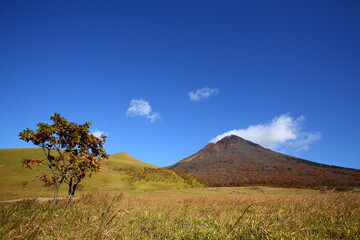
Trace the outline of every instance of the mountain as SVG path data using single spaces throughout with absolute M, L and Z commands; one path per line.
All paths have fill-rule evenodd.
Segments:
M 78 188 L 79 191 L 90 191 L 94 190 L 99 191 L 128 190 L 143 190 L 147 191 L 156 190 L 177 189 L 205 186 L 194 177 L 184 173 L 166 169 L 159 168 L 155 166 L 136 159 L 127 153 L 122 152 L 116 154 L 110 155 L 109 159 L 101 161 L 101 171 L 83 179 Z M 50 174 L 48 167 L 44 165 L 28 169 L 21 167 L 21 161 L 24 157 L 33 158 L 44 159 L 44 154 L 41 148 L 21 148 L 16 149 L 0 149 L 0 200 L 5 199 L 10 199 L 16 197 L 46 195 L 52 196 L 52 189 L 46 188 L 36 177 L 44 173 Z M 61 191 L 66 194 L 65 184 Z
M 252 142 L 246 140 L 234 135 L 230 135 L 215 143 L 210 143 L 198 152 L 184 159 L 173 165 L 167 168 L 185 172 L 197 177 L 210 186 L 231 186 L 254 185 L 286 186 L 291 187 L 311 187 L 320 186 L 343 187 L 351 187 L 355 186 L 360 187 L 360 170 L 333 166 L 313 162 L 272 151 Z

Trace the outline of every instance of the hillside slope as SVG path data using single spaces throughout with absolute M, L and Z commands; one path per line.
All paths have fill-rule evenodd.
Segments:
M 186 158 L 167 168 L 173 169 L 191 174 L 201 179 L 206 183 L 213 186 L 231 186 L 254 185 L 286 186 L 299 187 L 329 186 L 334 187 L 345 186 L 360 186 L 360 170 L 331 166 L 305 160 L 272 151 L 252 142 L 243 139 L 237 136 L 232 135 L 224 138 L 216 143 L 210 143 L 197 153 Z
M 104 191 L 121 190 L 155 190 L 178 189 L 204 186 L 197 179 L 191 176 L 171 170 L 163 169 L 136 159 L 127 153 L 122 152 L 116 154 L 110 155 L 109 159 L 101 162 L 101 171 L 97 173 L 93 174 L 91 178 L 85 177 L 77 189 L 81 191 L 98 190 Z M 10 199 L 21 196 L 42 196 L 47 195 L 51 196 L 52 189 L 44 186 L 36 177 L 44 173 L 51 173 L 46 165 L 35 167 L 32 170 L 21 167 L 21 160 L 25 157 L 43 159 L 44 155 L 41 148 L 25 148 L 23 149 L 0 149 L 0 199 Z M 66 194 L 65 184 L 60 192 Z

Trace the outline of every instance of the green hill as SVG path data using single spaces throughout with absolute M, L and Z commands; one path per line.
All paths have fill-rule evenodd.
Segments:
M 101 172 L 93 174 L 91 178 L 86 177 L 79 185 L 77 195 L 82 192 L 87 191 L 91 191 L 140 190 L 148 191 L 157 190 L 178 189 L 204 186 L 197 179 L 189 175 L 170 170 L 159 168 L 155 166 L 136 159 L 127 153 L 122 152 L 110 156 L 108 160 L 101 161 Z M 22 149 L 0 149 L 0 200 L 7 199 L 12 199 L 17 197 L 36 196 L 51 196 L 53 191 L 38 180 L 37 176 L 43 173 L 50 173 L 46 165 L 35 167 L 32 170 L 21 167 L 21 161 L 24 157 L 31 158 L 45 158 L 41 148 L 24 148 Z M 60 190 L 60 195 L 66 196 L 66 185 Z

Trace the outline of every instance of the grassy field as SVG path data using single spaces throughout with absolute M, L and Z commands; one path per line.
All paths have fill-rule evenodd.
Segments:
M 169 170 L 164 170 L 138 160 L 125 153 L 111 155 L 109 160 L 103 162 L 102 166 L 103 170 L 92 177 L 84 179 L 81 187 L 75 196 L 80 197 L 70 206 L 63 200 L 54 208 L 49 201 L 23 200 L 16 202 L 0 202 L 0 239 L 360 239 L 360 193 L 327 191 L 323 192 L 306 189 L 274 188 L 264 187 L 206 188 L 200 182 L 185 175 Z M 23 197 L 51 197 L 53 189 L 44 187 L 36 177 L 39 173 L 48 171 L 45 166 L 31 171 L 21 167 L 20 161 L 24 157 L 42 157 L 41 149 L 1 149 L 0 154 L 0 200 L 5 200 Z M 59 195 L 66 196 L 65 187 Z
M 64 201 L 52 208 L 51 203 L 26 200 L 15 203 L 0 203 L 0 239 L 360 239 L 360 198 L 358 193 L 346 193 L 332 192 L 322 193 L 313 190 L 258 187 L 244 187 L 242 188 L 205 188 L 159 191 L 150 192 L 142 190 L 137 190 L 121 192 L 91 192 L 85 193 L 69 207 Z
M 111 155 L 109 159 L 102 161 L 101 166 L 102 170 L 95 174 L 93 174 L 91 178 L 85 177 L 79 186 L 76 195 L 81 192 L 96 191 L 100 190 L 105 191 L 113 191 L 135 189 L 151 191 L 158 190 L 178 189 L 204 186 L 194 178 L 190 178 L 178 174 L 172 170 L 160 169 L 153 165 L 141 161 L 134 158 L 125 152 Z M 50 174 L 50 171 L 46 165 L 33 168 L 32 170 L 21 167 L 21 160 L 25 157 L 43 159 L 44 155 L 41 148 L 25 148 L 21 149 L 0 149 L 0 200 L 5 200 L 23 197 L 29 197 L 44 196 L 51 197 L 53 193 L 52 189 L 45 187 L 43 183 L 36 176 L 46 173 Z M 66 196 L 67 192 L 66 185 L 63 185 L 60 189 L 60 196 Z

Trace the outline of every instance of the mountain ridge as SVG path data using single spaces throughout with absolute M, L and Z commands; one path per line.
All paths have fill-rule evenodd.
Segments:
M 211 186 L 231 186 L 254 185 L 289 186 L 299 187 L 322 186 L 360 186 L 360 170 L 323 164 L 303 159 L 272 151 L 257 144 L 234 135 L 230 135 L 214 143 L 210 143 L 196 153 L 185 158 L 167 168 L 185 172 L 195 176 Z

